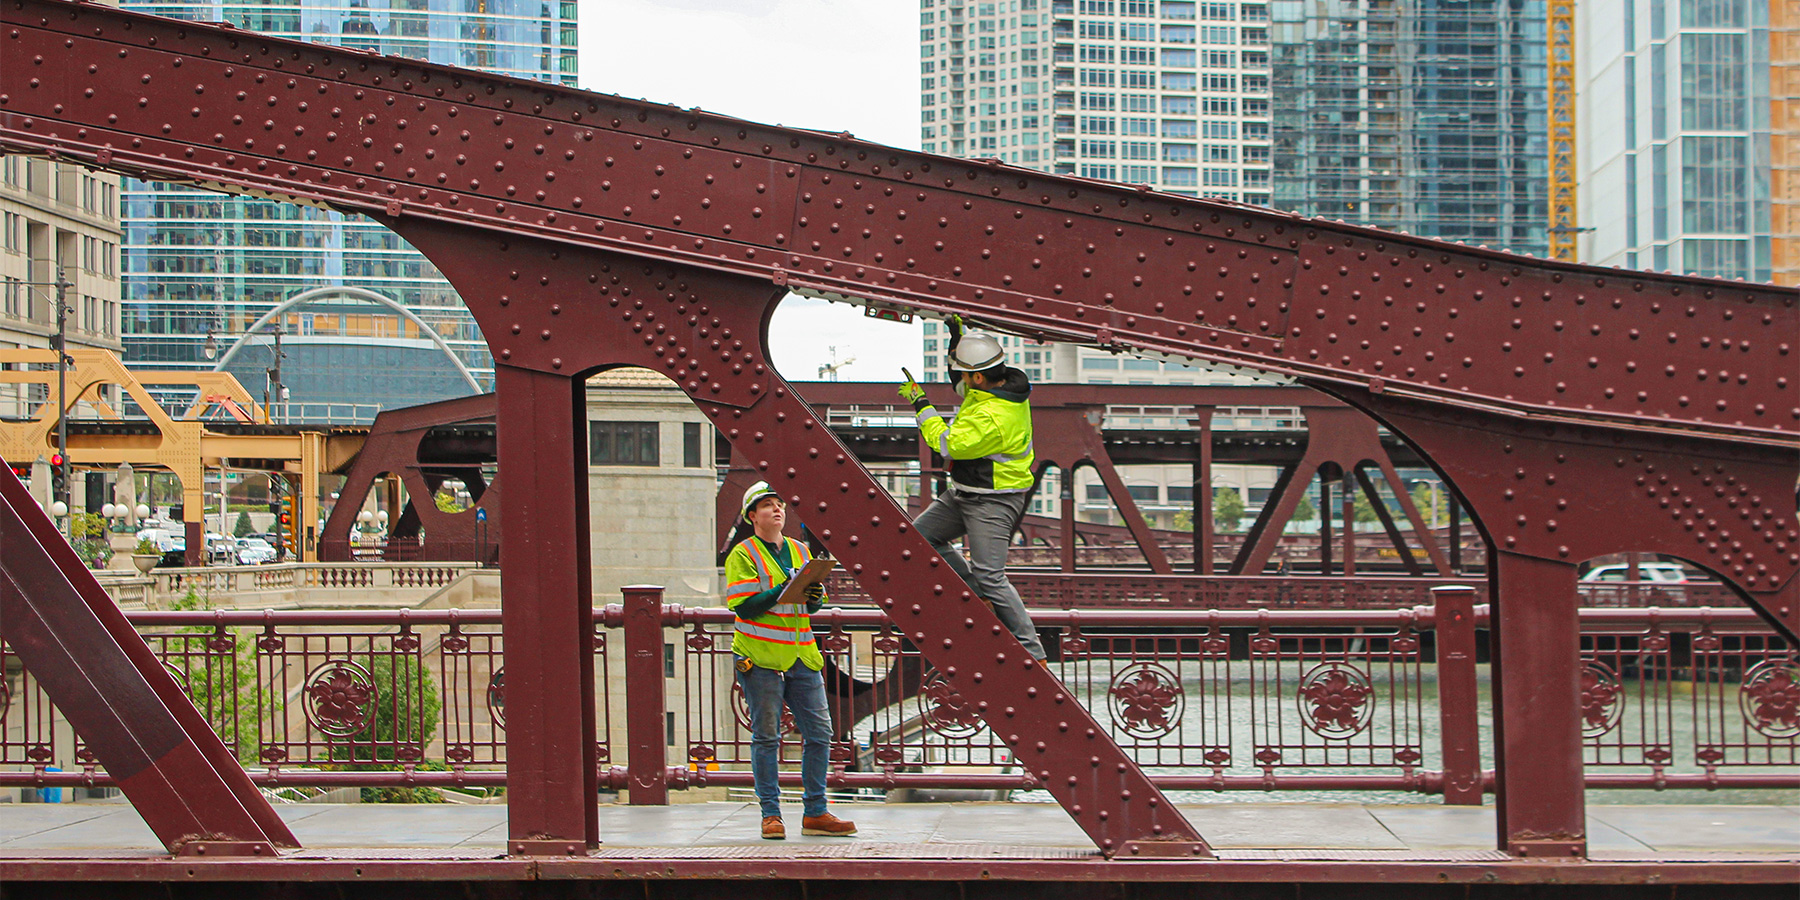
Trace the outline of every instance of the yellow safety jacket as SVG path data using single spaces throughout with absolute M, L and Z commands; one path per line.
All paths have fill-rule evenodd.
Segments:
M 1030 490 L 1034 482 L 1033 428 L 1029 401 L 1030 381 L 1022 371 L 1008 367 L 1004 382 L 990 391 L 970 387 L 950 424 L 929 404 L 917 409 L 917 423 L 925 440 L 943 457 L 952 461 L 950 476 L 959 491 L 982 493 L 1012 493 Z
M 814 670 L 823 669 L 824 661 L 815 641 L 805 599 L 797 603 L 778 603 L 765 614 L 749 619 L 739 617 L 734 620 L 733 652 L 751 661 L 755 666 L 786 671 L 798 660 Z M 760 593 L 779 587 L 812 558 L 802 542 L 783 536 L 793 568 L 783 565 L 760 539 L 753 535 L 733 547 L 725 563 L 726 605 L 735 610 L 746 601 Z

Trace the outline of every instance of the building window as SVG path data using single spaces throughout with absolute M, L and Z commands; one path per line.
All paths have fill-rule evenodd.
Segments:
M 654 422 L 591 422 L 590 427 L 590 456 L 592 465 L 615 465 L 656 466 L 660 464 L 659 449 L 659 424 Z
M 665 712 L 666 745 L 671 747 L 675 746 L 675 712 Z
M 671 678 L 675 677 L 675 648 L 673 643 L 665 642 L 663 649 L 664 650 L 663 657 L 665 678 Z
M 704 464 L 702 458 L 702 444 L 700 423 L 690 422 L 683 424 L 683 434 L 684 466 L 691 468 L 701 468 Z

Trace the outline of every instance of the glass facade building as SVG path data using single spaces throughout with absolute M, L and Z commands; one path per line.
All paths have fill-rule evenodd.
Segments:
M 391 231 L 364 218 L 302 206 L 218 194 L 178 185 L 126 180 L 122 198 L 123 336 L 129 365 L 156 368 L 211 367 L 202 350 L 209 332 L 226 344 L 288 297 L 321 287 L 357 287 L 381 293 L 417 314 L 487 386 L 493 364 L 475 323 L 436 266 Z M 127 3 L 127 9 L 199 21 L 220 21 L 277 36 L 309 40 L 571 85 L 577 83 L 575 0 L 309 0 L 255 3 Z M 348 310 L 338 303 L 326 308 L 297 308 L 284 318 L 284 379 L 295 403 L 358 403 L 393 408 L 470 393 L 453 366 L 413 322 L 377 305 Z M 233 369 L 258 355 L 248 347 Z M 263 380 L 245 378 L 246 386 L 259 393 Z
M 1038 171 L 1147 185 L 1168 192 L 1266 205 L 1271 202 L 1271 64 L 1268 2 L 1220 0 L 921 0 L 921 149 L 952 156 L 991 158 Z M 1038 382 L 1157 385 L 1248 383 L 1262 380 L 1255 373 L 1197 364 L 1122 356 L 1076 345 L 1046 344 L 1003 334 L 1009 362 Z M 1155 523 L 1166 527 L 1181 508 L 1191 506 L 1191 473 L 1187 467 L 1144 466 L 1125 472 L 1132 494 Z M 1091 470 L 1081 471 L 1072 487 L 1083 521 L 1112 522 L 1114 510 Z M 947 334 L 939 323 L 925 322 L 923 379 L 944 380 Z M 1061 472 L 1050 471 L 1031 503 L 1031 514 L 1058 516 Z M 1221 476 L 1254 486 L 1249 477 L 1221 467 Z
M 1540 255 L 1548 254 L 1547 21 L 1543 0 L 1274 0 L 1271 5 L 1274 88 L 1274 206 L 1299 213 Z
M 921 4 L 921 141 L 924 151 L 956 156 L 989 157 L 1048 172 L 1147 185 L 1172 192 L 1262 204 L 1270 202 L 1268 3 L 1182 0 L 1006 0 L 999 2 L 924 0 Z
M 1792 89 L 1772 91 L 1772 86 L 1792 84 L 1771 61 L 1771 6 L 1762 0 L 1587 0 L 1577 5 L 1578 191 L 1578 217 L 1586 229 L 1579 245 L 1583 262 L 1767 282 L 1775 277 L 1773 247 L 1793 242 L 1792 226 L 1773 212 L 1778 190 L 1787 190 L 1791 202 L 1794 181 L 1772 179 L 1780 128 L 1788 127 Z

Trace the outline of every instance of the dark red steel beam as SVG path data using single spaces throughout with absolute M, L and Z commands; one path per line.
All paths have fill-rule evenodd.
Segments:
M 176 851 L 208 841 L 230 842 L 240 851 L 273 855 L 275 849 L 299 844 L 164 666 L 135 631 L 11 471 L 0 472 L 0 626 L 9 645 L 168 849 Z
M 395 510 L 395 526 L 408 512 L 424 529 L 424 540 L 408 557 L 415 560 L 472 560 L 488 563 L 497 562 L 501 537 L 499 479 L 479 485 L 479 461 L 465 459 L 474 465 L 437 464 L 429 474 L 421 450 L 436 427 L 495 423 L 498 401 L 492 393 L 380 412 L 348 472 L 337 503 L 319 536 L 320 561 L 347 561 L 352 559 L 350 536 L 365 497 L 384 473 L 401 477 L 411 494 L 406 511 Z M 480 505 L 489 511 L 484 530 L 472 510 L 447 514 L 429 501 L 446 472 L 458 468 L 475 473 L 469 482 Z M 390 537 L 390 551 L 397 543 Z
M 530 565 L 501 568 L 507 605 L 509 763 L 550 782 L 572 784 L 582 762 L 535 746 L 572 738 L 576 720 L 517 720 L 521 671 L 526 685 L 570 712 L 576 673 L 555 668 L 575 649 L 550 643 L 551 621 L 568 624 L 586 597 L 588 523 L 585 516 L 566 518 L 559 497 L 587 497 L 569 470 L 585 456 L 566 449 L 573 436 L 558 414 L 531 411 L 546 404 L 554 410 L 582 392 L 587 374 L 611 366 L 637 364 L 675 377 L 756 473 L 776 486 L 868 593 L 947 678 L 984 713 L 996 732 L 1103 850 L 1114 854 L 1201 856 L 1209 851 L 1198 835 L 1105 731 L 1014 638 L 913 530 L 909 520 L 789 385 L 767 365 L 762 335 L 781 290 L 705 269 L 649 266 L 630 258 L 528 238 L 492 237 L 472 245 L 465 229 L 439 223 L 402 219 L 396 230 L 435 261 L 474 308 L 484 333 L 498 336 L 501 465 L 515 480 L 523 470 L 536 480 L 507 491 L 505 559 L 531 559 Z M 593 809 L 591 790 L 584 805 L 575 793 L 524 797 L 534 830 L 556 840 L 579 838 L 571 817 Z M 592 302 L 565 303 L 572 291 L 592 291 Z M 516 844 L 527 826 L 515 810 L 512 827 Z M 514 609 L 529 632 L 515 638 Z M 514 668 L 514 655 L 531 656 L 529 667 Z M 515 598 L 535 598 L 536 612 Z
M 611 364 L 646 364 L 672 374 L 749 456 L 798 493 L 845 470 L 839 500 L 814 518 L 828 528 L 873 595 L 916 602 L 895 608 L 904 628 L 929 635 L 934 665 L 956 668 L 1002 702 L 1052 687 L 1029 669 L 994 678 L 995 644 L 985 638 L 950 641 L 964 587 L 910 574 L 936 558 L 903 525 L 863 472 L 832 468 L 842 445 L 792 423 L 814 421 L 763 355 L 770 310 L 785 289 L 938 315 L 958 312 L 1030 337 L 1237 364 L 1290 375 L 1374 414 L 1433 460 L 1492 544 L 1534 573 L 1607 552 L 1648 549 L 1680 556 L 1719 574 L 1791 641 L 1800 627 L 1800 532 L 1792 502 L 1800 417 L 1793 352 L 1800 319 L 1795 289 L 1580 267 L 1236 206 L 880 147 L 845 136 L 783 129 L 545 85 L 55 0 L 14 0 L 0 9 L 0 146 L 151 177 L 198 182 L 370 214 L 409 238 L 445 270 L 482 325 L 503 371 L 540 387 L 502 400 L 502 433 L 509 401 L 570 393 L 548 385 Z M 1575 696 L 1572 617 L 1534 590 L 1566 578 L 1495 578 L 1497 631 L 1522 653 L 1496 679 L 1508 745 L 1537 748 L 1537 760 L 1512 755 L 1501 764 L 1504 845 L 1520 853 L 1582 851 L 1576 717 L 1550 722 Z M 1160 833 L 1147 801 L 1161 798 L 1131 769 L 1141 791 L 1089 780 L 1061 798 L 1102 845 L 1191 833 L 1165 805 Z M 537 579 L 563 622 L 586 582 L 570 554 L 552 552 Z M 1043 715 L 1004 716 L 988 709 L 1000 732 L 1032 737 Z M 574 492 L 566 447 L 545 451 L 557 488 Z M 1085 772 L 1077 758 L 1047 760 L 1056 774 Z M 579 764 L 571 757 L 551 763 L 562 785 Z M 541 546 L 509 533 L 506 545 L 530 556 Z M 1526 718 L 1520 694 L 1548 700 Z M 537 510 L 508 493 L 509 513 Z

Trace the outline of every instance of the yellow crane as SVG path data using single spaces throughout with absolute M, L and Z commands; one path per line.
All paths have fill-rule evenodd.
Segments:
M 1551 258 L 1573 262 L 1578 261 L 1577 237 L 1580 231 L 1577 214 L 1575 51 L 1575 0 L 1548 0 L 1548 103 L 1549 151 L 1549 249 Z

